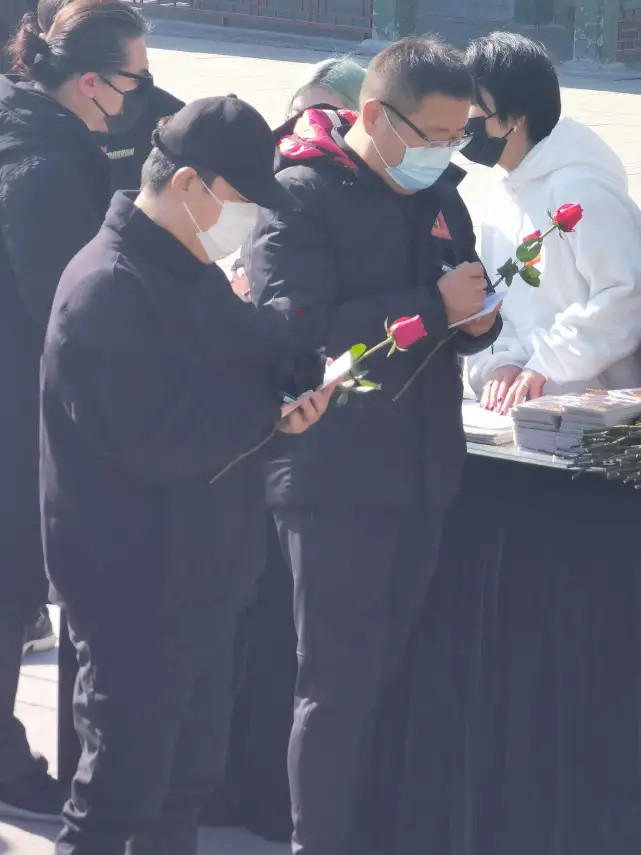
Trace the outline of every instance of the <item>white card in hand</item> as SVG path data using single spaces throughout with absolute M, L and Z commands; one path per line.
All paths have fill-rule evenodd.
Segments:
M 323 382 L 320 388 L 324 389 L 333 384 L 346 378 L 352 368 L 353 362 L 351 352 L 347 351 L 327 366 L 324 375 Z M 310 390 L 300 395 L 295 401 L 287 401 L 281 412 L 283 417 L 290 414 L 302 401 L 314 393 Z
M 484 301 L 483 308 L 477 313 L 462 320 L 449 325 L 448 329 L 452 329 L 466 324 L 474 320 L 489 314 L 502 302 L 504 295 L 494 293 L 487 295 Z
M 335 360 L 326 368 L 321 389 L 325 388 L 335 382 L 344 380 L 351 370 L 353 362 L 351 352 L 347 351 Z

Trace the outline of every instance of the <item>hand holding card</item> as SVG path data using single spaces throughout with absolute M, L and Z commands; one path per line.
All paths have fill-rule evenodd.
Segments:
M 478 312 L 464 319 L 449 325 L 447 329 L 454 329 L 464 325 L 472 321 L 490 314 L 502 303 L 503 295 L 492 293 L 493 294 L 488 294 L 484 301 L 482 309 Z
M 330 393 L 325 397 L 330 397 L 336 386 L 348 376 L 353 364 L 352 356 L 349 351 L 333 361 L 328 361 L 322 384 L 316 392 L 309 390 L 295 399 L 285 399 L 281 412 L 283 418 L 287 417 L 305 401 L 309 399 L 318 393 L 323 392 Z

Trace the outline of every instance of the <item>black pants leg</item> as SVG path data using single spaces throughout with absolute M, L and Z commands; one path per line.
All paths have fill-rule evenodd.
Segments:
M 0 596 L 0 783 L 4 783 L 30 774 L 34 769 L 36 761 L 30 751 L 24 727 L 14 714 L 14 709 L 22 657 L 24 631 L 30 620 L 37 616 L 37 609 L 31 597 L 4 595 Z
M 294 827 L 293 852 L 303 855 L 353 855 L 364 842 L 354 839 L 354 823 L 363 757 L 374 714 L 386 679 L 392 675 L 401 659 L 423 603 L 437 558 L 441 526 L 441 517 L 423 508 L 401 510 L 360 508 L 334 510 L 286 508 L 275 514 L 283 549 L 289 560 L 294 578 L 294 609 L 298 640 L 298 672 L 293 726 L 288 757 Z
M 196 855 L 197 822 L 204 801 L 223 774 L 231 708 L 231 689 L 236 615 L 212 608 L 183 616 L 179 624 L 164 623 L 152 627 L 147 623 L 127 625 L 115 619 L 112 626 L 87 631 L 70 611 L 69 622 L 80 665 L 74 701 L 75 724 L 82 746 L 82 756 L 72 786 L 72 798 L 63 811 L 64 828 L 56 847 L 57 855 L 124 855 L 185 855 Z

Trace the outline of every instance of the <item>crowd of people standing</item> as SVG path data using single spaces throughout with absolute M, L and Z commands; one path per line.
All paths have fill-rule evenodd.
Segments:
M 436 569 L 442 530 L 459 487 L 465 456 L 460 358 L 469 357 L 472 383 L 485 406 L 499 409 L 558 386 L 606 385 L 608 371 L 631 385 L 641 332 L 641 216 L 627 194 L 621 161 L 589 129 L 561 117 L 559 80 L 543 48 L 519 36 L 498 33 L 475 42 L 465 55 L 433 38 L 407 38 L 389 46 L 364 69 L 351 59 L 325 60 L 293 93 L 285 123 L 273 132 L 254 108 L 232 95 L 206 97 L 187 104 L 156 87 L 147 59 L 144 18 L 122 0 L 41 0 L 19 22 L 8 21 L 0 89 L 0 275 L 5 307 L 0 319 L 0 385 L 7 414 L 0 441 L 0 799 L 3 811 L 32 818 L 63 815 L 56 855 L 170 855 L 195 853 L 199 812 L 223 770 L 234 691 L 236 631 L 266 560 L 285 560 L 293 576 L 298 670 L 288 762 L 296 854 L 343 855 L 363 849 L 355 811 L 382 691 L 402 665 Z M 32 752 L 13 710 L 21 657 L 28 639 L 51 640 L 44 604 L 49 597 L 62 607 L 79 664 L 73 716 L 82 751 L 70 793 Z M 550 284 L 533 298 L 524 282 L 504 296 L 504 309 L 470 320 L 482 307 L 497 258 L 531 232 L 555 200 L 584 203 L 583 229 L 547 258 Z M 330 406 L 334 386 L 323 386 L 325 364 L 359 342 L 379 341 L 386 319 L 420 315 L 428 335 L 406 353 L 373 364 L 382 392 Z M 472 221 L 458 190 L 466 172 L 451 161 L 457 152 L 475 163 L 504 167 L 511 212 L 484 223 L 481 264 Z M 433 349 L 431 365 L 396 403 L 393 398 Z M 277 529 L 279 557 L 268 555 L 265 519 Z M 231 285 L 218 262 L 237 253 Z M 602 231 L 604 203 L 620 248 Z

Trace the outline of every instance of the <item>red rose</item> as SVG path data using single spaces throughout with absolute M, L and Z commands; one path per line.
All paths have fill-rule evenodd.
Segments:
M 553 216 L 553 220 L 562 232 L 572 232 L 574 228 L 582 218 L 583 214 L 582 206 L 576 204 L 568 203 L 561 206 Z
M 427 335 L 422 319 L 418 314 L 412 317 L 403 317 L 398 319 L 388 326 L 388 331 L 393 340 L 399 350 L 407 350 L 417 341 Z

